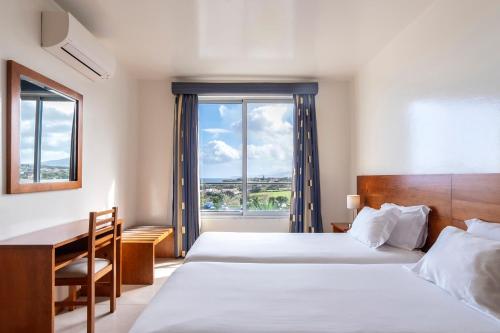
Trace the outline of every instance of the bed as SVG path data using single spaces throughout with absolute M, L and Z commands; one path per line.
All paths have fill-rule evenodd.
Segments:
M 340 233 L 311 233 L 305 234 L 283 233 L 249 233 L 227 232 L 205 232 L 200 236 L 186 255 L 185 262 L 229 262 L 252 263 L 347 263 L 364 264 L 387 263 L 410 263 L 418 261 L 424 253 L 420 251 L 410 251 L 385 245 L 375 249 L 370 248 L 346 234 Z
M 208 232 L 201 235 L 186 255 L 185 262 L 205 262 L 209 261 L 222 262 L 273 263 L 374 263 L 405 263 L 416 262 L 424 254 L 419 251 L 409 251 L 388 246 L 383 246 L 378 249 L 371 249 L 345 234 L 328 233 L 324 234 L 256 233 L 234 233 Z M 429 235 L 426 249 L 430 246 L 444 226 L 451 224 L 451 175 L 406 175 L 402 176 L 357 176 L 357 191 L 360 195 L 362 204 L 378 209 L 383 203 L 390 202 L 408 206 L 424 204 L 432 208 L 429 217 Z M 476 178 L 467 183 L 469 187 L 478 183 Z
M 431 283 L 419 278 L 399 264 L 354 265 L 296 264 L 273 264 L 193 262 L 184 265 L 173 274 L 136 321 L 130 332 L 136 333 L 159 332 L 203 332 L 208 333 L 243 332 L 368 332 L 401 333 L 405 332 L 434 333 L 500 333 L 500 323 L 459 301 Z
M 356 241 L 343 234 L 311 234 L 301 235 L 279 234 L 241 234 L 236 237 L 258 237 L 248 244 L 230 234 L 205 234 L 188 255 L 186 264 L 174 272 L 136 321 L 130 332 L 176 332 L 180 333 L 199 332 L 203 333 L 221 332 L 345 332 L 404 333 L 408 332 L 429 333 L 500 333 L 500 322 L 472 308 L 433 284 L 416 276 L 401 264 L 389 263 L 360 264 L 346 263 L 341 265 L 317 262 L 333 251 L 338 258 L 344 249 L 353 246 L 341 242 Z M 500 174 L 472 175 L 358 176 L 358 191 L 365 206 L 378 207 L 386 201 L 404 205 L 427 204 L 432 210 L 429 219 L 429 233 L 426 249 L 432 245 L 443 228 L 453 225 L 464 228 L 464 220 L 475 217 L 500 223 Z M 228 261 L 242 260 L 242 245 L 256 247 L 252 250 L 253 257 L 265 258 L 267 264 L 256 262 L 203 262 L 224 255 Z M 223 237 L 230 237 L 238 247 L 230 256 L 220 243 Z M 201 246 L 206 241 L 218 243 L 211 259 Z M 277 253 L 287 255 L 288 264 L 272 263 Z M 351 249 L 342 255 L 352 262 L 355 252 Z M 307 264 L 293 262 L 299 255 Z M 302 236 L 301 241 L 293 240 L 294 236 Z M 318 252 L 311 254 L 312 246 Z M 324 245 L 321 236 L 326 238 Z

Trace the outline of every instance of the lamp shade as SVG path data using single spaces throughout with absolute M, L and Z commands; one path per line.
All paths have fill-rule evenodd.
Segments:
M 350 209 L 359 209 L 360 207 L 360 196 L 358 195 L 347 195 L 347 208 Z

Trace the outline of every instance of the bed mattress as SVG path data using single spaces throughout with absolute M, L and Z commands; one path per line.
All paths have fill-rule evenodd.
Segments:
M 215 263 L 187 263 L 176 271 L 162 287 L 134 324 L 131 333 L 162 332 L 190 333 L 259 332 L 304 332 L 357 333 L 361 332 L 400 333 L 410 332 L 429 333 L 500 333 L 500 322 L 471 308 L 431 283 L 421 279 L 398 264 L 365 265 L 281 264 Z
M 264 263 L 351 263 L 360 264 L 383 263 L 410 263 L 417 262 L 424 254 L 420 251 L 410 251 L 385 245 L 375 249 L 370 248 L 344 233 L 256 233 L 222 232 L 205 232 L 197 240 L 186 255 L 185 262 L 198 262 L 202 261 L 221 262 Z

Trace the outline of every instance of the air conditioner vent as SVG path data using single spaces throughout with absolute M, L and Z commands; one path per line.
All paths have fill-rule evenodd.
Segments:
M 92 80 L 103 79 L 108 79 L 113 75 L 115 68 L 115 59 L 109 52 L 100 45 L 95 37 L 69 13 L 63 12 L 44 11 L 42 14 L 42 47 L 84 75 Z
M 99 74 L 98 65 L 94 63 L 83 54 L 77 49 L 70 44 L 65 45 L 60 48 L 67 53 L 69 55 L 100 77 L 104 76 L 100 72 Z

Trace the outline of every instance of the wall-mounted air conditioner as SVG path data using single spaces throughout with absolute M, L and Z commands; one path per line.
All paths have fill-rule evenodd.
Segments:
M 42 47 L 71 66 L 91 80 L 104 79 L 108 79 L 113 75 L 116 64 L 114 57 L 103 47 L 99 43 L 93 35 L 69 13 L 60 11 L 44 11 L 42 14 Z

